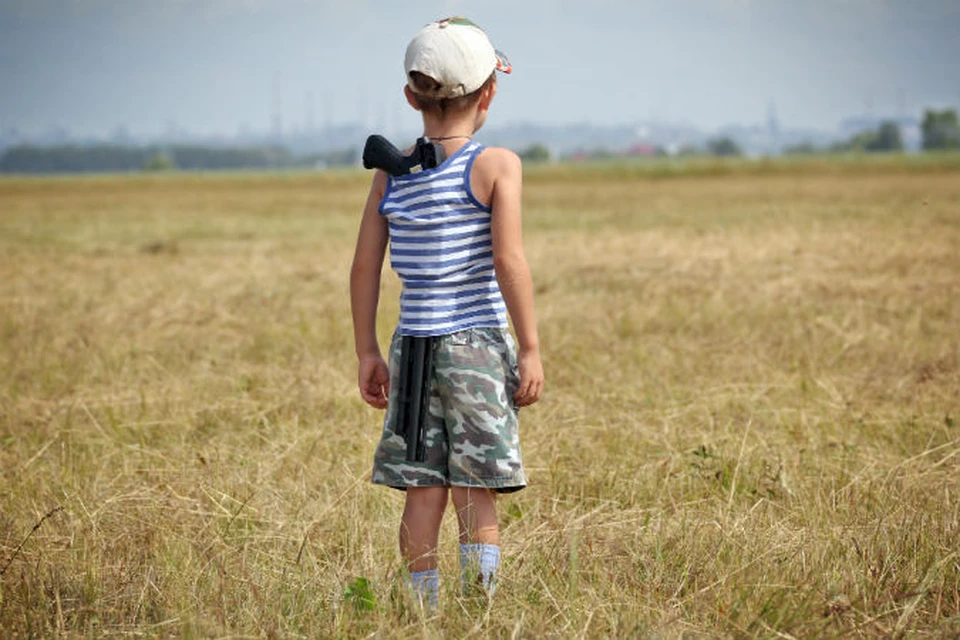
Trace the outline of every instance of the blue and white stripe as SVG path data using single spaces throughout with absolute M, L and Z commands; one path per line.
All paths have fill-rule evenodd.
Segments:
M 491 236 L 491 208 L 477 200 L 470 187 L 470 171 L 483 146 L 471 140 L 437 168 L 389 179 L 386 193 L 380 205 L 380 213 L 386 217 L 389 226 L 391 265 L 402 281 L 399 328 L 401 334 L 420 336 L 443 335 L 471 328 L 507 326 L 506 308 L 495 276 Z

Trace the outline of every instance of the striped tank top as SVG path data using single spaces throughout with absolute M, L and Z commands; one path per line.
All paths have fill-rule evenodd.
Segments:
M 402 281 L 398 329 L 401 335 L 424 336 L 444 335 L 471 328 L 507 326 L 506 308 L 495 276 L 491 236 L 491 208 L 477 200 L 470 187 L 470 174 L 473 163 L 484 147 L 477 142 L 469 141 L 437 167 L 416 173 L 388 178 L 388 184 L 378 211 L 388 220 L 391 265 Z

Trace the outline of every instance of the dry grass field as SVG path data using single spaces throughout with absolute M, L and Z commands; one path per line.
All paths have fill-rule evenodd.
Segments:
M 357 393 L 347 283 L 355 232 L 370 175 L 357 172 L 308 175 L 146 176 L 0 180 L 0 627 L 3 637 L 789 638 L 858 637 L 952 638 L 960 636 L 960 162 L 820 165 L 661 172 L 619 167 L 530 169 L 525 184 L 525 242 L 534 274 L 547 384 L 543 401 L 520 415 L 529 489 L 500 500 L 504 561 L 499 591 L 489 605 L 457 595 L 455 521 L 445 520 L 440 561 L 445 580 L 441 614 L 424 620 L 398 596 L 396 534 L 402 497 L 367 482 L 382 415 L 362 403 Z M 386 342 L 396 313 L 397 281 L 386 276 L 379 329 Z

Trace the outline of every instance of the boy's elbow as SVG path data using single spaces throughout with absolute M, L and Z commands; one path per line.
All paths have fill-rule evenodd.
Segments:
M 351 281 L 355 281 L 361 275 L 363 271 L 363 267 L 361 263 L 355 258 L 351 265 L 350 274 Z
M 494 256 L 494 267 L 498 280 L 514 281 L 525 276 L 528 272 L 528 267 L 524 256 L 521 252 L 502 254 Z
M 355 259 L 351 266 L 350 277 L 352 282 L 362 282 L 372 278 L 379 277 L 381 265 L 377 264 L 375 265 L 361 259 Z

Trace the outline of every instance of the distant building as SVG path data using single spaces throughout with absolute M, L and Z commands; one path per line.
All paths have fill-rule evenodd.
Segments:
M 625 155 L 629 157 L 650 157 L 656 155 L 656 148 L 654 145 L 647 143 L 636 143 L 626 150 Z

